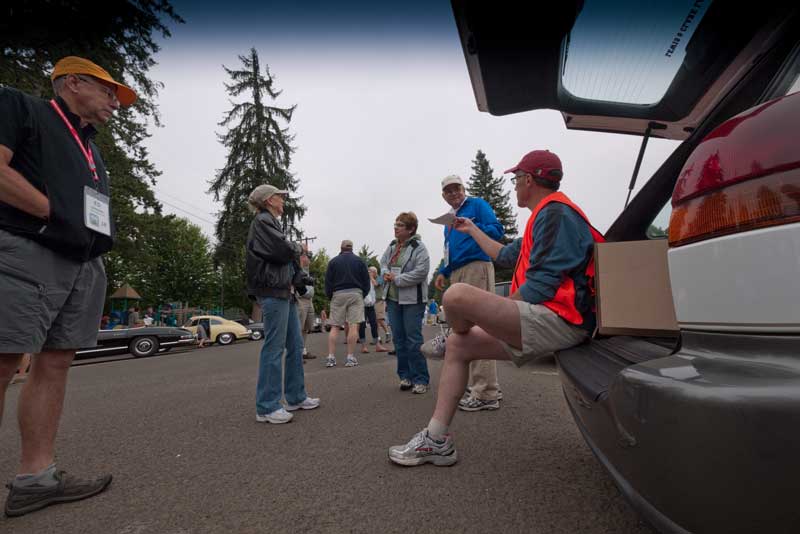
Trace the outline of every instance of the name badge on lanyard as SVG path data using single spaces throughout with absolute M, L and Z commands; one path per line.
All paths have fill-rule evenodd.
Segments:
M 107 236 L 111 236 L 109 197 L 95 190 L 89 186 L 84 186 L 84 219 L 86 227 L 92 230 Z
M 109 236 L 111 235 L 110 220 L 110 200 L 108 196 L 88 186 L 84 186 L 84 219 L 86 227 L 99 233 Z M 84 146 L 75 129 L 64 114 L 56 101 L 52 99 L 50 104 L 60 117 L 70 132 L 85 158 L 96 187 L 99 180 L 93 155 L 91 149 Z

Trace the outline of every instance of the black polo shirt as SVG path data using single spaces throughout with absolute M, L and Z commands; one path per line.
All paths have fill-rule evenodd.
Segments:
M 55 98 L 63 112 L 78 133 L 82 143 L 91 150 L 95 161 L 99 181 L 95 182 L 85 157 L 66 125 L 47 100 L 32 97 L 12 88 L 0 88 L 0 143 L 14 152 L 10 165 L 48 198 L 50 203 L 50 215 L 47 221 L 32 216 L 0 201 L 0 229 L 34 240 L 66 257 L 84 262 L 110 250 L 113 244 L 114 228 L 112 216 L 111 237 L 89 230 L 84 223 L 84 186 L 89 186 L 109 197 L 109 184 L 105 166 L 93 139 L 96 131 L 91 125 L 81 128 L 79 117 L 70 111 L 66 103 L 60 98 Z

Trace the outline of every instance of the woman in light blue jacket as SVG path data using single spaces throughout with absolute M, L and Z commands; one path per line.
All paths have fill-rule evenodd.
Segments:
M 417 234 L 418 220 L 413 212 L 403 212 L 398 215 L 394 224 L 394 239 L 383 254 L 381 261 L 381 271 L 385 286 L 384 292 L 387 303 L 387 311 L 392 330 L 397 358 L 397 372 L 400 379 L 400 390 L 412 389 L 414 393 L 420 394 L 428 392 L 429 374 L 426 360 L 420 351 L 420 347 L 423 341 L 422 330 L 422 323 L 427 300 L 427 279 L 430 267 L 430 261 L 428 251 Z

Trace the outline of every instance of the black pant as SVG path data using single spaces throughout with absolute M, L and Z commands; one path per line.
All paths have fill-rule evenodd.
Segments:
M 365 306 L 364 308 L 366 321 L 359 323 L 359 343 L 363 344 L 365 343 L 366 327 L 367 320 L 370 324 L 372 338 L 375 343 L 378 339 L 378 326 L 376 314 L 374 306 Z

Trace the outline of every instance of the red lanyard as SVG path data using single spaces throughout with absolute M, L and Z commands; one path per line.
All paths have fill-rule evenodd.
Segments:
M 51 98 L 50 103 L 53 108 L 54 108 L 69 130 L 81 150 L 87 161 L 89 168 L 92 173 L 93 178 L 96 183 L 100 180 L 97 174 L 96 167 L 91 149 L 87 150 L 81 141 L 75 129 L 63 112 L 55 100 Z

